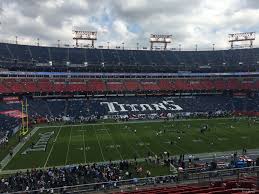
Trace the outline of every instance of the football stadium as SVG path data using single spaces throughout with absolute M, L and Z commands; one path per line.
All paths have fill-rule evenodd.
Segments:
M 168 30 L 172 33 L 157 32 L 155 24 L 152 32 L 142 27 L 147 32 L 137 35 L 147 43 L 128 47 L 126 42 L 122 42 L 121 46 L 116 46 L 112 36 L 104 34 L 113 33 L 115 26 L 106 24 L 109 32 L 92 27 L 97 23 L 108 22 L 110 16 L 103 17 L 99 22 L 96 11 L 96 18 L 90 20 L 88 27 L 79 19 L 83 27 L 74 27 L 70 32 L 71 40 L 61 40 L 56 35 L 57 44 L 42 44 L 43 41 L 51 40 L 51 30 L 47 30 L 47 23 L 42 24 L 42 18 L 49 14 L 52 18 L 60 20 L 62 8 L 66 11 L 64 18 L 72 13 L 78 2 L 49 1 L 36 3 L 4 1 L 0 6 L 0 35 L 6 39 L 0 40 L 0 193 L 64 193 L 165 194 L 176 193 L 180 194 L 199 193 L 205 194 L 259 193 L 259 49 L 256 37 L 257 23 L 248 28 L 224 27 L 227 34 L 221 33 L 225 41 L 224 45 L 211 44 L 212 47 L 199 49 L 199 40 L 202 45 L 206 36 L 198 38 L 193 48 L 175 43 L 182 40 L 187 46 L 189 41 L 174 33 L 174 29 Z M 130 6 L 126 0 L 124 9 L 120 10 L 118 2 L 107 6 L 113 16 L 120 13 L 122 19 L 124 14 L 133 20 L 137 18 L 138 9 L 142 12 L 147 9 L 137 8 L 140 2 L 136 1 Z M 23 29 L 10 27 L 13 16 L 17 20 L 34 16 L 24 12 L 29 6 L 31 11 L 35 5 L 35 15 L 34 19 L 22 22 Z M 92 2 L 85 0 L 77 7 L 76 11 L 99 10 L 102 1 Z M 125 37 L 135 37 L 128 40 L 130 45 L 139 32 L 136 24 Z M 162 1 L 159 9 L 177 6 L 177 1 L 172 2 Z M 200 7 L 206 14 L 207 7 L 199 2 Z M 56 33 L 62 36 L 63 27 Z M 155 2 L 150 12 L 156 10 Z M 36 32 L 28 24 L 35 25 Z M 210 37 L 219 33 L 212 31 Z M 48 8 L 46 13 L 40 7 Z M 69 25 L 71 21 L 67 20 L 64 24 Z M 41 29 L 40 25 L 46 26 L 45 30 Z M 85 2 L 90 8 L 83 7 Z M 115 40 L 121 38 L 115 34 Z M 140 19 L 139 24 L 146 24 Z M 213 12 L 214 4 L 209 10 Z M 13 37 L 10 41 L 5 37 Z M 254 6 L 250 9 L 259 10 Z M 27 43 L 33 39 L 37 41 Z M 159 11 L 161 19 L 163 14 Z M 130 11 L 125 8 L 130 7 Z

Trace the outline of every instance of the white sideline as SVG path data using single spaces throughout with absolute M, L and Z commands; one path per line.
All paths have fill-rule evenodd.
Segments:
M 58 137 L 61 130 L 61 126 L 56 137 L 53 143 L 50 151 L 44 164 L 44 167 L 46 167 L 48 161 L 53 149 L 54 145 L 56 142 Z
M 242 154 L 242 150 L 232 150 L 234 151 L 218 152 L 205 153 L 193 154 L 194 159 L 196 157 L 198 157 L 201 161 L 206 160 L 217 159 L 221 159 L 225 156 L 229 156 L 235 152 L 239 153 L 237 154 Z M 14 170 L 8 170 L 0 171 L 1 176 L 2 175 L 7 174 L 13 174 L 17 172 L 25 172 L 29 169 L 18 169 Z M 259 154 L 259 149 L 248 149 L 247 151 L 247 155 L 250 156 L 258 156 Z M 56 168 L 61 168 L 68 167 L 67 165 L 64 165 L 60 166 L 54 166 L 43 168 L 44 167 L 36 168 L 37 169 L 46 169 L 55 167 Z M 107 164 L 111 161 L 105 161 L 103 162 L 95 162 L 95 164 Z M 140 162 L 144 162 L 146 158 L 137 158 L 137 161 Z M 118 163 L 122 160 L 114 160 L 113 163 Z M 79 163 L 77 164 L 69 165 L 72 166 L 80 165 Z M 129 161 L 134 161 L 134 159 L 126 159 Z M 180 156 L 178 155 L 174 155 L 178 157 Z M 86 163 L 89 164 L 94 164 L 92 163 Z
M 107 125 L 122 125 L 131 124 L 148 123 L 157 123 L 165 121 L 163 120 L 139 120 L 137 121 L 131 121 L 115 123 L 116 122 L 110 122 L 104 123 L 106 122 L 100 123 L 93 123 L 81 124 L 63 125 L 50 125 L 40 126 L 37 128 L 49 128 L 66 127 L 72 127 L 89 126 Z M 209 120 L 209 119 L 200 119 L 196 118 L 198 119 L 185 119 L 169 120 L 165 122 L 173 122 L 190 121 L 200 121 Z M 229 120 L 234 118 L 228 118 L 222 117 L 224 118 L 214 118 L 210 119 L 211 120 Z

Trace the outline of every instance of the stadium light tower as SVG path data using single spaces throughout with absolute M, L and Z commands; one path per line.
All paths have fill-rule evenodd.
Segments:
M 73 30 L 74 37 L 73 38 L 76 42 L 76 47 L 79 47 L 78 41 L 81 40 L 86 40 L 84 41 L 88 40 L 91 41 L 91 47 L 94 48 L 94 44 L 97 39 L 97 32 L 95 31 L 89 31 L 77 30 Z
M 229 41 L 231 49 L 234 49 L 234 43 L 241 42 L 249 42 L 248 48 L 253 48 L 253 43 L 255 40 L 256 36 L 255 32 L 246 32 L 244 33 L 239 33 L 229 34 Z
M 164 44 L 164 49 L 165 51 L 167 49 L 167 45 L 172 42 L 172 35 L 167 35 L 155 34 L 151 34 L 150 37 L 150 50 L 153 50 L 153 45 L 156 43 L 160 43 Z

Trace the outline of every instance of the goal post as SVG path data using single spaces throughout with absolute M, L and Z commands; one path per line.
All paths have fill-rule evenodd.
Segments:
M 25 99 L 21 100 L 21 104 L 22 108 L 21 112 L 22 126 L 21 130 L 20 131 L 20 136 L 23 136 L 27 134 L 29 130 L 29 122 L 28 107 L 28 102 L 26 97 Z

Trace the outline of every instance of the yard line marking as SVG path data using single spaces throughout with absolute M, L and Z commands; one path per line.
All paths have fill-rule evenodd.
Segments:
M 177 148 L 178 146 L 178 150 L 179 149 L 185 153 L 187 154 L 189 152 L 185 149 L 184 149 L 180 146 L 176 144 L 174 144 Z M 171 142 L 173 140 L 166 138 L 167 140 Z M 174 134 L 171 136 L 174 136 L 176 138 L 178 137 Z M 152 131 L 157 132 L 155 130 Z M 165 148 L 164 145 L 163 147 Z M 159 137 L 158 136 L 158 138 L 159 138 Z M 160 139 L 161 139 L 161 138 L 160 137 Z M 168 150 L 167 149 L 167 151 L 168 151 Z
M 117 147 L 113 138 L 110 134 L 108 130 L 110 129 L 107 129 L 106 131 L 112 140 L 113 144 L 114 144 L 116 149 L 120 156 L 121 160 L 123 160 L 123 158 L 118 148 Z
M 67 165 L 67 163 L 69 151 L 71 141 L 72 127 L 69 128 L 71 128 L 70 132 L 70 136 L 68 146 L 66 157 L 65 165 Z
M 170 150 L 169 149 L 158 142 L 156 141 L 153 142 L 157 145 L 166 151 L 170 153 Z M 146 137 L 150 139 L 150 141 L 154 141 L 151 139 L 152 138 L 148 136 Z
M 86 164 L 86 152 L 85 148 L 86 148 L 85 142 L 84 131 L 83 132 L 83 137 L 84 147 L 83 151 L 84 149 L 84 158 Z
M 102 149 L 100 143 L 98 136 L 96 133 L 96 129 L 95 131 L 95 135 L 97 139 L 99 147 L 103 160 L 104 162 L 105 160 Z
M 54 141 L 54 143 L 53 143 L 50 151 L 44 164 L 44 169 L 46 166 L 48 161 L 54 147 L 54 145 L 56 142 L 61 130 L 61 127 L 60 127 L 57 135 Z
M 119 133 L 122 138 L 124 139 L 128 146 L 132 148 L 133 151 L 137 156 L 139 159 L 141 157 L 136 148 L 135 150 L 134 147 L 130 144 L 126 138 L 125 139 L 124 133 Z
M 144 145 L 149 151 L 155 155 L 157 154 L 155 153 L 147 146 L 146 146 L 145 142 Z M 145 141 L 141 141 L 143 140 L 139 137 L 134 133 L 133 133 L 136 138 L 137 136 L 137 140 L 138 138 L 140 142 L 144 142 Z
M 213 134 L 216 138 L 216 143 L 220 143 L 221 145 L 220 141 L 227 141 L 231 139 L 231 135 L 229 139 L 228 137 L 229 137 L 224 131 L 224 134 L 222 130 L 222 134 L 224 137 L 221 136 L 221 137 L 217 135 L 217 129 L 216 131 L 217 127 L 216 129 L 214 125 L 213 127 L 210 127 L 210 133 L 214 133 Z
M 184 126 L 183 129 L 185 133 L 183 134 L 190 136 L 194 137 L 194 136 L 198 138 L 196 139 L 200 139 L 203 141 L 201 142 L 207 143 L 211 140 L 210 139 L 206 137 L 202 136 L 204 135 L 198 134 L 198 130 L 201 129 L 197 127 L 193 127 L 193 130 L 189 131 L 191 130 L 186 130 L 186 126 Z M 173 134 L 173 136 L 177 137 L 177 134 Z M 180 146 L 178 147 L 183 150 Z M 194 131 L 197 129 L 197 132 Z
M 233 137 L 233 132 L 231 132 L 227 129 L 223 129 L 225 130 L 220 130 L 221 133 L 228 137 L 231 137 L 229 139 L 231 140 Z M 238 148 L 239 144 L 239 143 L 235 141 L 234 142 L 234 146 L 236 147 L 237 146 Z M 237 131 L 238 130 L 233 129 L 235 130 L 235 134 L 238 133 L 241 135 L 242 135 L 242 133 Z M 215 128 L 216 130 L 215 131 L 219 128 Z M 230 128 L 229 126 L 228 128 Z

